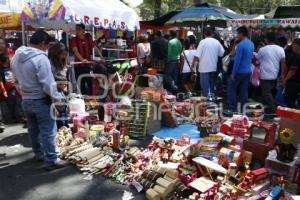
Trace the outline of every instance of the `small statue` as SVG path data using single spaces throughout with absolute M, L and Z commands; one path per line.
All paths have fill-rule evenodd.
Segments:
M 275 149 L 276 149 L 277 155 L 277 159 L 282 162 L 288 163 L 293 161 L 294 159 L 295 153 L 296 155 L 297 150 L 292 143 L 295 134 L 291 129 L 285 128 L 287 129 L 282 130 L 279 135 L 279 142 L 277 142 Z
M 169 159 L 169 154 L 167 149 L 164 149 L 163 155 L 162 156 L 162 160 L 164 164 L 168 163 Z

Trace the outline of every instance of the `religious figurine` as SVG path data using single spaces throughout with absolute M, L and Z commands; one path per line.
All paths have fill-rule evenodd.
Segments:
M 277 153 L 277 159 L 282 162 L 288 163 L 293 161 L 294 159 L 295 153 L 296 155 L 297 150 L 292 143 L 295 134 L 291 129 L 285 128 L 287 129 L 282 130 L 279 135 L 279 140 L 277 143 L 275 148 Z

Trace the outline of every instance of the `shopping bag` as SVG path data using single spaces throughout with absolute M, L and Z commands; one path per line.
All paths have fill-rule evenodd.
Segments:
M 286 106 L 285 97 L 285 89 L 284 87 L 280 87 L 277 92 L 275 100 L 276 100 L 276 104 L 278 104 L 280 106 Z
M 258 87 L 260 84 L 260 68 L 258 67 L 254 67 L 251 78 L 251 83 L 254 87 Z
M 229 54 L 222 59 L 223 64 L 223 68 L 224 72 L 227 72 L 230 61 L 230 54 Z

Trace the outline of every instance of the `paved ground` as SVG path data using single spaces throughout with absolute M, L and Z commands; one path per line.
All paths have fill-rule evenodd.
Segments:
M 71 165 L 65 168 L 52 172 L 46 172 L 42 169 L 43 164 L 37 163 L 33 158 L 28 137 L 25 129 L 23 129 L 21 125 L 8 126 L 4 133 L 0 133 L 0 199 L 3 200 L 97 200 L 121 200 L 124 194 L 124 190 L 133 193 L 134 199 L 145 199 L 145 195 L 142 193 L 138 193 L 133 189 L 120 185 L 116 184 L 109 180 L 100 176 L 96 176 L 91 180 L 85 180 L 83 175 L 73 166 Z M 140 144 L 136 140 L 135 144 Z

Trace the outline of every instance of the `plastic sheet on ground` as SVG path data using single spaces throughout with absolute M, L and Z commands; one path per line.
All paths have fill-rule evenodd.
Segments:
M 200 139 L 200 135 L 198 129 L 199 128 L 195 125 L 189 124 L 183 124 L 185 125 L 181 125 L 175 128 L 163 127 L 162 128 L 160 131 L 154 133 L 154 136 L 161 138 L 170 138 L 179 139 L 183 136 L 181 135 L 187 135 L 191 138 L 191 142 L 194 143 L 195 143 Z

